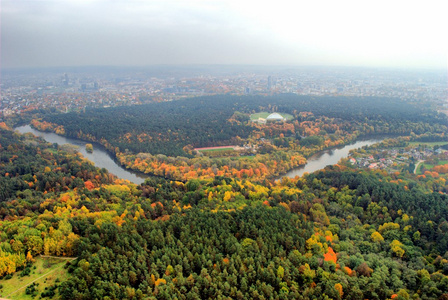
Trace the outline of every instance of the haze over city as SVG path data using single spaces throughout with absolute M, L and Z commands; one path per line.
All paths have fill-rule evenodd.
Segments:
M 444 1 L 348 1 L 183 1 L 49 1 L 3 0 L 1 6 L 1 68 L 53 67 L 58 66 L 144 66 L 162 64 L 294 65 L 311 66 L 351 66 L 439 69 L 447 68 L 448 41 L 445 37 L 447 22 Z

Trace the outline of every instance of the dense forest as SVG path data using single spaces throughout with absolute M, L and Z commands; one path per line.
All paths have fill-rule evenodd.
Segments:
M 42 119 L 53 130 L 60 126 L 59 133 L 101 143 L 115 153 L 129 151 L 135 154 L 140 152 L 156 154 L 191 157 L 185 150 L 185 146 L 199 147 L 233 145 L 248 137 L 256 128 L 243 123 L 249 119 L 248 114 L 260 111 L 277 111 L 292 114 L 297 122 L 310 121 L 321 117 L 336 118 L 342 122 L 349 122 L 349 126 L 358 126 L 359 134 L 386 133 L 409 134 L 413 133 L 417 135 L 426 133 L 431 129 L 433 133 L 443 132 L 442 126 L 446 126 L 446 119 L 432 112 L 425 107 L 421 107 L 395 99 L 367 97 L 363 98 L 331 97 L 315 97 L 284 94 L 269 97 L 251 96 L 244 97 L 220 95 L 135 106 L 110 108 L 88 109 L 83 113 L 71 113 L 47 116 Z M 304 112 L 312 112 L 312 118 L 299 114 Z M 334 133 L 331 127 L 326 127 L 328 133 Z M 368 126 L 368 130 L 363 129 L 363 122 Z M 240 112 L 236 118 L 232 118 L 236 112 Z M 39 129 L 47 129 L 43 124 Z M 307 135 L 306 131 L 300 134 Z
M 276 178 L 294 168 L 305 165 L 309 157 L 320 151 L 342 146 L 366 136 L 405 136 L 410 141 L 434 142 L 446 140 L 447 118 L 420 105 L 395 99 L 376 98 L 318 97 L 287 95 L 283 94 L 268 97 L 252 96 L 239 97 L 226 95 L 201 97 L 176 101 L 128 107 L 89 109 L 79 113 L 37 115 L 30 124 L 38 129 L 100 143 L 108 149 L 124 167 L 148 174 L 184 182 L 193 179 L 212 179 L 216 176 L 232 177 L 259 181 Z M 288 113 L 292 118 L 284 122 L 271 122 L 263 123 L 250 121 L 250 116 L 259 111 Z M 193 148 L 203 146 L 223 146 L 239 146 L 240 150 L 198 152 Z
M 7 284 L 7 277 L 32 266 L 33 258 L 42 254 L 77 257 L 65 266 L 70 278 L 57 284 L 57 297 L 64 299 L 391 299 L 448 299 L 448 196 L 440 192 L 429 192 L 420 185 L 422 178 L 410 173 L 385 174 L 381 171 L 354 169 L 344 165 L 335 165 L 313 174 L 294 179 L 284 178 L 278 181 L 253 180 L 248 176 L 215 176 L 190 178 L 184 182 L 152 177 L 139 186 L 119 180 L 103 169 L 98 169 L 70 149 L 46 143 L 29 135 L 18 135 L 2 124 L 0 128 L 0 178 L 1 182 L 0 207 L 0 270 L 1 284 Z M 428 176 L 424 179 L 426 184 L 437 179 Z

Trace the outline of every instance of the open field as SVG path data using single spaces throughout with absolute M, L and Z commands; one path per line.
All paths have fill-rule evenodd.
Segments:
M 426 145 L 432 147 L 436 146 L 440 146 L 447 145 L 448 143 L 448 142 L 409 142 L 410 147 L 411 146 Z
M 266 119 L 270 114 L 273 114 L 270 112 L 261 112 L 250 115 L 250 119 L 253 121 L 259 119 L 257 118 L 262 118 Z M 282 116 L 288 120 L 292 120 L 293 118 L 293 116 L 289 114 L 285 113 L 278 113 Z
M 4 285 L 0 292 L 0 298 L 13 299 L 33 299 L 32 295 L 26 295 L 26 287 L 33 283 L 39 284 L 35 287 L 39 296 L 46 288 L 55 284 L 59 284 L 68 278 L 68 273 L 63 267 L 68 260 L 73 260 L 74 258 L 39 257 L 38 257 L 36 257 L 31 269 L 30 276 L 19 277 L 20 271 L 13 274 L 12 278 L 8 279 L 0 279 L 0 285 Z M 58 299 L 56 297 L 52 299 Z
M 216 151 L 217 151 L 233 150 L 235 146 L 222 146 L 220 147 L 211 147 L 199 148 L 195 148 L 195 150 L 203 152 Z
M 427 169 L 428 170 L 432 169 L 436 165 L 432 164 L 422 163 L 418 166 L 416 174 L 419 175 L 423 174 L 422 169 L 423 167 Z M 441 160 L 437 165 L 441 165 L 448 164 L 448 161 L 446 160 Z

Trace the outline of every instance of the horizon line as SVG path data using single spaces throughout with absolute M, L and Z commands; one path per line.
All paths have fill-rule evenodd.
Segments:
M 353 69 L 365 69 L 388 70 L 413 71 L 448 71 L 448 67 L 432 67 L 410 66 L 407 67 L 403 66 L 380 66 L 358 65 L 315 65 L 293 64 L 218 64 L 194 63 L 176 64 L 163 63 L 159 64 L 133 65 L 87 65 L 45 66 L 31 66 L 9 67 L 4 68 L 0 66 L 0 72 L 17 71 L 63 69 L 97 68 L 132 69 L 145 69 L 155 67 L 212 67 L 233 67 L 272 68 L 325 68 L 336 69 L 340 68 Z

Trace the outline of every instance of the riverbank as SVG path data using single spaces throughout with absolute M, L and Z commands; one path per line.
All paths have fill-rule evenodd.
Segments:
M 50 143 L 56 143 L 59 145 L 69 144 L 77 146 L 77 150 L 86 158 L 94 163 L 99 168 L 105 168 L 111 173 L 122 179 L 128 180 L 136 184 L 140 184 L 144 182 L 146 178 L 151 176 L 134 171 L 129 170 L 121 166 L 102 145 L 77 139 L 65 137 L 51 132 L 44 132 L 34 129 L 29 125 L 15 127 L 14 130 L 15 130 L 23 134 L 28 132 L 40 137 L 41 137 Z M 89 153 L 85 148 L 86 143 L 91 143 L 93 146 L 93 152 Z
M 305 165 L 298 168 L 293 169 L 278 177 L 275 179 L 281 179 L 282 177 L 286 177 L 293 178 L 297 176 L 301 176 L 305 173 L 312 173 L 316 171 L 324 168 L 329 165 L 333 165 L 338 163 L 340 159 L 347 157 L 349 154 L 350 150 L 372 145 L 380 142 L 384 140 L 384 138 L 374 138 L 376 139 L 371 139 L 359 141 L 346 145 L 341 148 L 325 149 L 327 150 L 320 151 L 314 154 L 310 157 Z
M 28 125 L 13 128 L 21 133 L 30 132 L 37 136 L 44 138 L 47 142 L 56 143 L 60 145 L 67 144 L 71 144 L 79 147 L 77 150 L 85 157 L 94 163 L 97 167 L 106 169 L 111 173 L 120 178 L 125 179 L 137 184 L 143 183 L 146 178 L 155 177 L 166 177 L 153 174 L 148 174 L 123 166 L 120 161 L 109 152 L 103 145 L 79 139 L 65 137 L 51 132 L 43 132 L 35 129 Z M 364 137 L 365 139 L 337 148 L 333 148 L 320 151 L 311 155 L 306 164 L 279 175 L 274 175 L 269 178 L 276 180 L 286 177 L 294 178 L 296 176 L 301 176 L 305 173 L 310 173 L 324 168 L 328 165 L 335 165 L 340 159 L 348 156 L 350 150 L 370 145 L 382 141 L 385 137 L 381 137 L 375 137 L 368 139 L 368 137 Z M 93 143 L 93 152 L 88 152 L 85 148 L 86 143 Z

